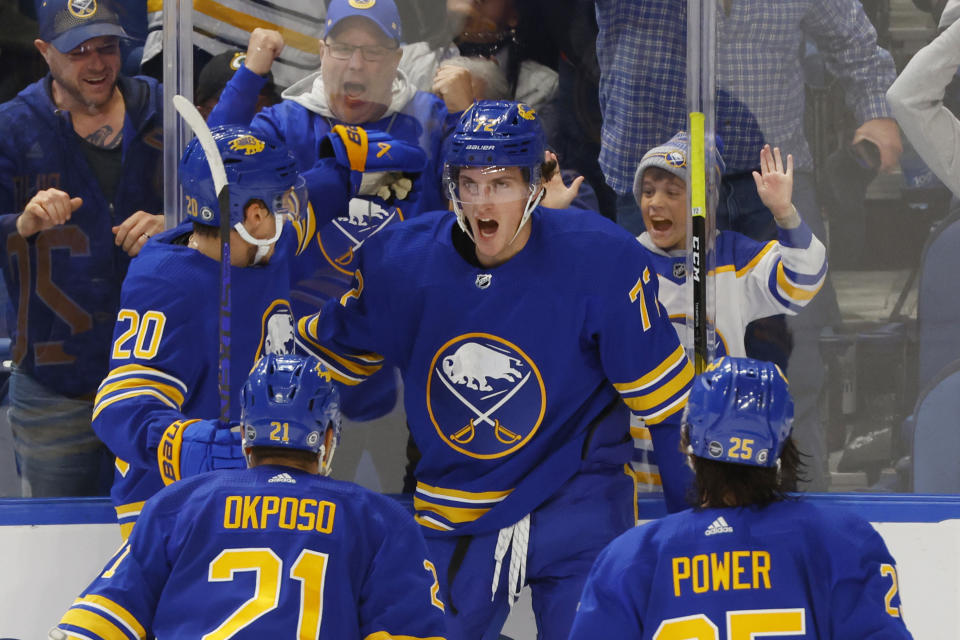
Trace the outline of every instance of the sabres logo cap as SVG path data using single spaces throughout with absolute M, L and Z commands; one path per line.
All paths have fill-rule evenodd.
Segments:
M 92 38 L 107 36 L 128 37 L 121 25 L 117 14 L 107 0 L 36 0 L 36 5 L 40 39 L 51 44 L 62 53 L 69 52 Z
M 376 24 L 385 35 L 400 44 L 402 40 L 402 26 L 398 10 L 393 0 L 332 0 L 328 8 L 324 38 L 328 37 L 340 21 L 348 17 L 357 16 L 367 18 Z

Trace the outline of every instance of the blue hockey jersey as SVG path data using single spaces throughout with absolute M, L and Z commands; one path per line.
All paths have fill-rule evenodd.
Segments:
M 442 601 L 437 596 L 439 586 L 419 528 L 400 504 L 358 486 L 282 466 L 263 466 L 252 469 L 221 471 L 184 480 L 169 487 L 147 502 L 134 533 L 62 618 L 58 627 L 73 637 L 125 640 L 144 637 L 210 639 L 315 638 L 321 640 L 386 640 L 393 638 L 440 640 L 446 635 Z
M 580 469 L 592 464 L 625 465 L 633 450 L 628 436 L 628 406 L 652 425 L 679 421 L 692 377 L 692 368 L 657 297 L 657 278 L 635 238 L 594 213 L 535 209 L 531 220 L 532 234 L 524 249 L 505 264 L 490 269 L 472 265 L 457 251 L 452 240 L 456 216 L 449 212 L 431 212 L 387 229 L 368 242 L 358 257 L 355 288 L 314 316 L 300 319 L 297 332 L 302 345 L 323 360 L 337 380 L 355 385 L 379 370 L 385 358 L 399 366 L 403 375 L 407 420 L 422 457 L 417 466 L 416 519 L 436 532 L 477 533 L 495 531 L 527 515 Z
M 902 620 L 895 563 L 878 533 L 864 520 L 852 514 L 826 513 L 811 502 L 788 500 L 762 508 L 728 508 L 681 512 L 629 531 L 617 538 L 600 555 L 587 579 L 570 640 L 594 640 L 598 638 L 696 638 L 700 640 L 732 640 L 771 636 L 788 639 L 905 639 L 911 637 Z
M 164 486 L 158 463 L 157 447 L 166 428 L 178 420 L 217 418 L 219 412 L 218 365 L 219 263 L 176 241 L 191 230 L 189 222 L 150 239 L 134 262 L 122 288 L 121 307 L 117 317 L 109 371 L 98 389 L 93 412 L 93 429 L 117 457 L 117 468 L 111 494 L 124 535 L 128 534 L 145 500 Z M 300 259 L 293 259 L 309 241 L 308 233 L 289 223 L 284 229 L 268 264 L 232 269 L 231 360 L 231 419 L 240 420 L 239 391 L 256 361 L 264 354 L 294 352 L 294 320 L 289 301 L 290 281 L 297 279 Z

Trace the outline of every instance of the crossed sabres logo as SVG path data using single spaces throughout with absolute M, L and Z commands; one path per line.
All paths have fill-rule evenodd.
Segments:
M 72 0 L 68 4 L 68 9 L 71 14 L 78 18 L 84 19 L 92 17 L 97 12 L 97 5 L 96 0 Z
M 385 208 L 374 200 L 358 197 L 350 199 L 347 215 L 336 218 L 318 232 L 318 241 L 322 252 L 330 265 L 339 272 L 352 276 L 355 269 L 354 261 L 357 249 L 368 239 L 390 224 L 403 220 L 403 213 L 398 207 L 390 206 Z
M 441 439 L 454 450 L 474 458 L 491 459 L 503 457 L 522 448 L 538 430 L 545 414 L 546 394 L 542 377 L 536 365 L 520 348 L 506 340 L 490 334 L 470 333 L 451 339 L 437 351 L 431 364 L 426 392 L 429 417 Z

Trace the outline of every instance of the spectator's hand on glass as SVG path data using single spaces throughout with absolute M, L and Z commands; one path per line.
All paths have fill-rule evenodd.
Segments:
M 244 65 L 251 71 L 259 75 L 264 76 L 269 72 L 274 61 L 281 53 L 285 45 L 282 35 L 275 30 L 260 28 L 255 28 L 251 33 Z
M 474 94 L 473 81 L 470 73 L 466 68 L 453 65 L 442 65 L 438 68 L 433 81 L 432 92 L 444 100 L 448 110 L 452 113 L 462 111 L 469 107 L 479 96 Z
M 577 196 L 584 180 L 584 176 L 579 176 L 572 181 L 568 188 L 564 183 L 556 154 L 548 150 L 545 153 L 545 162 L 548 166 L 552 165 L 552 171 L 544 175 L 544 185 L 546 192 L 540 204 L 545 207 L 556 209 L 565 209 L 569 207 Z
M 119 225 L 115 226 L 111 229 L 115 236 L 115 245 L 120 247 L 132 257 L 136 256 L 150 237 L 164 230 L 164 216 L 160 214 L 151 214 L 141 210 L 136 212 L 131 215 Z
M 854 145 L 863 140 L 871 142 L 876 146 L 880 154 L 880 162 L 879 171 L 886 173 L 893 171 L 897 166 L 902 150 L 902 144 L 898 125 L 893 118 L 876 118 L 867 121 L 856 130 L 852 141 Z
M 39 192 L 32 197 L 16 221 L 16 227 L 19 234 L 24 237 L 29 237 L 38 232 L 66 223 L 74 212 L 84 203 L 80 197 L 70 197 L 67 193 L 55 188 L 50 188 Z

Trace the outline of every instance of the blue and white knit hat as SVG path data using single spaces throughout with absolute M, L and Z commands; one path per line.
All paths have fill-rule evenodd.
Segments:
M 638 203 L 641 196 L 643 175 L 646 169 L 653 167 L 658 167 L 677 176 L 686 182 L 689 145 L 688 135 L 686 131 L 679 131 L 668 141 L 647 151 L 642 158 L 635 173 L 633 185 L 633 193 Z

